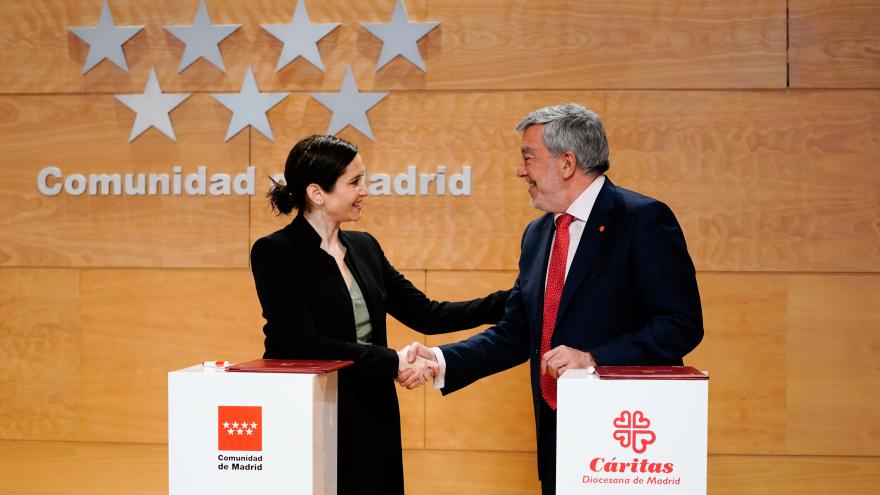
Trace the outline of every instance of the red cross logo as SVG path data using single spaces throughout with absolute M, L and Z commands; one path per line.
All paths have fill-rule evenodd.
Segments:
M 654 443 L 656 436 L 654 432 L 650 430 L 651 422 L 642 411 L 631 411 L 623 410 L 618 417 L 613 420 L 613 425 L 615 429 L 613 433 L 613 438 L 619 442 L 622 447 L 627 448 L 632 448 L 635 453 L 640 454 L 644 453 L 648 445 Z

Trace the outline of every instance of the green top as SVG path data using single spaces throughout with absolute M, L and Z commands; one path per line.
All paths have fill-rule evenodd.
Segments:
M 369 344 L 372 336 L 372 329 L 369 312 L 364 298 L 360 288 L 353 276 L 352 283 L 349 290 L 354 312 L 356 328 L 357 342 L 361 344 Z

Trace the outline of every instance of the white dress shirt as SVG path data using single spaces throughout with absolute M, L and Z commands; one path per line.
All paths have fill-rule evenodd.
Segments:
M 599 193 L 605 181 L 605 176 L 603 175 L 595 179 L 574 201 L 565 212 L 575 217 L 569 227 L 569 246 L 565 270 L 566 278 L 584 231 L 585 226 Z M 445 382 L 446 362 L 440 347 L 431 347 L 439 366 L 439 374 L 433 381 L 433 389 L 443 389 Z M 555 235 L 551 245 L 550 254 L 555 243 Z M 554 222 L 561 214 L 557 212 L 554 216 Z M 545 272 L 545 287 L 548 276 Z

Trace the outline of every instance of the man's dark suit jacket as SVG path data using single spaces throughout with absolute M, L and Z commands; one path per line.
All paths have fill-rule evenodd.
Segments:
M 427 335 L 465 329 L 500 320 L 509 291 L 499 291 L 487 297 L 467 302 L 438 302 L 430 300 L 389 264 L 375 238 L 365 232 L 339 231 L 340 241 L 346 248 L 345 262 L 361 290 L 368 308 L 372 330 L 371 345 L 358 344 L 352 302 L 349 291 L 334 258 L 320 248 L 321 238 L 302 215 L 297 215 L 287 227 L 256 241 L 251 251 L 251 264 L 257 291 L 265 320 L 265 358 L 288 359 L 334 359 L 355 361 L 354 366 L 339 373 L 338 420 L 338 491 L 339 495 L 358 494 L 394 495 L 403 493 L 403 478 L 399 410 L 394 382 L 398 369 L 397 351 L 387 348 L 386 313 L 410 327 Z
M 703 332 L 701 307 L 693 263 L 687 251 L 684 236 L 671 210 L 662 202 L 613 185 L 607 177 L 591 212 L 565 282 L 550 348 L 562 345 L 590 352 L 599 365 L 681 365 L 683 357 L 701 341 Z M 555 466 L 555 453 L 542 447 L 556 442 L 542 442 L 541 400 L 540 379 L 540 347 L 545 281 L 551 246 L 555 231 L 554 216 L 547 213 L 530 223 L 522 238 L 518 277 L 506 306 L 503 320 L 493 327 L 469 339 L 441 347 L 447 364 L 443 394 L 451 393 L 481 378 L 530 360 L 531 380 L 538 436 L 539 472 Z

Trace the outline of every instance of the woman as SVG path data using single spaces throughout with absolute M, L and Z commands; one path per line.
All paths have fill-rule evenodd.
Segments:
M 431 301 L 392 267 L 375 238 L 366 233 L 340 230 L 340 224 L 359 220 L 367 193 L 364 182 L 365 168 L 355 145 L 333 136 L 311 136 L 294 145 L 285 164 L 286 185 L 274 184 L 268 195 L 274 210 L 286 215 L 296 208 L 297 214 L 288 226 L 255 242 L 251 255 L 253 275 L 265 319 L 265 358 L 296 359 L 348 359 L 356 363 L 339 374 L 338 494 L 403 494 L 403 481 L 399 410 L 394 382 L 400 371 L 413 366 L 386 345 L 386 313 L 422 333 L 433 334 L 459 330 L 501 320 L 508 292 L 502 290 L 482 299 L 456 303 Z M 430 374 L 426 361 L 417 361 L 415 373 Z

